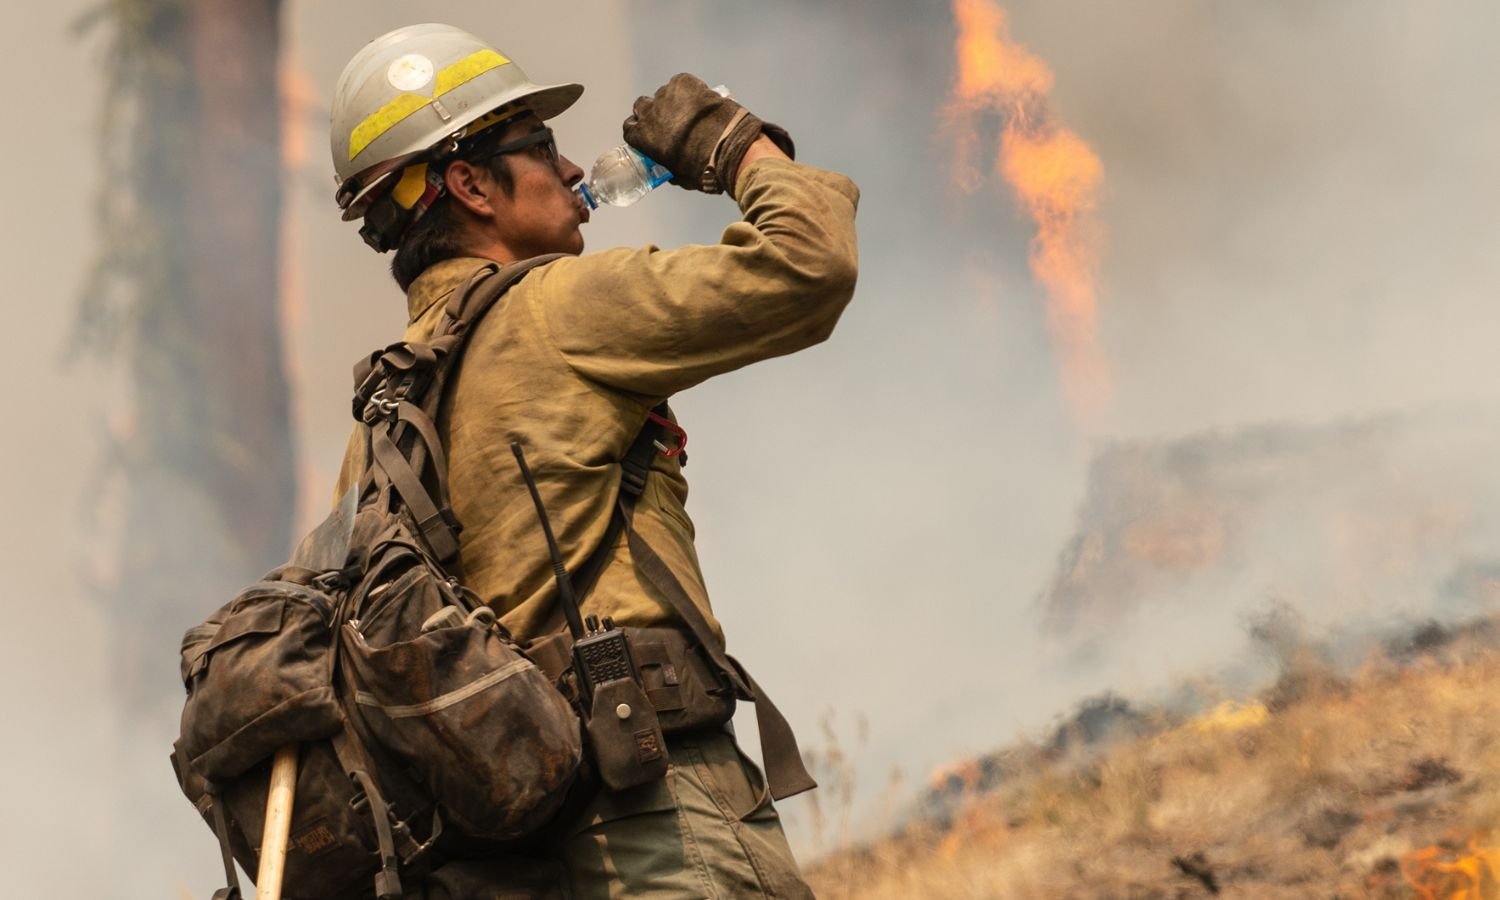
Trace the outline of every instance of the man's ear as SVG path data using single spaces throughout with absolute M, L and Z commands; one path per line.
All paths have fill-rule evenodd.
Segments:
M 455 160 L 449 164 L 444 174 L 445 185 L 449 195 L 465 209 L 476 216 L 487 217 L 494 212 L 490 202 L 495 185 L 494 180 L 487 169 L 465 160 Z

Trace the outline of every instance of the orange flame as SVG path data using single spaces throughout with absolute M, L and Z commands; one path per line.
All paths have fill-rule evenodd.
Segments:
M 1413 851 L 1400 860 L 1400 869 L 1403 877 L 1421 900 L 1483 900 L 1500 896 L 1500 848 L 1483 847 L 1477 838 L 1471 838 L 1468 843 L 1467 853 L 1451 860 L 1441 858 L 1454 855 L 1440 846 L 1432 846 Z
M 1011 39 L 1004 11 L 991 0 L 952 0 L 958 34 L 956 43 L 957 75 L 947 113 L 956 141 L 955 179 L 961 188 L 971 193 L 980 187 L 984 177 L 974 162 L 981 122 L 994 113 L 1004 117 L 1003 131 L 994 166 L 1038 228 L 1028 256 L 1031 270 L 1048 294 L 1047 321 L 1063 370 L 1064 389 L 1076 420 L 1085 425 L 1096 417 L 1110 394 L 1109 373 L 1097 341 L 1097 278 L 1102 230 L 1094 215 L 1104 172 L 1100 160 L 1083 139 L 1054 120 L 1047 99 L 1055 78 L 1044 62 Z

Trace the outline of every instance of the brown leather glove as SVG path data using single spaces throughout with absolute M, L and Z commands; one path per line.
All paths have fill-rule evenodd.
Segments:
M 623 122 L 624 141 L 673 172 L 672 183 L 688 189 L 712 193 L 732 191 L 733 181 L 746 150 L 764 132 L 791 157 L 795 149 L 785 129 L 762 122 L 734 100 L 720 96 L 699 78 L 685 73 L 676 75 L 652 97 L 638 97 L 632 115 Z

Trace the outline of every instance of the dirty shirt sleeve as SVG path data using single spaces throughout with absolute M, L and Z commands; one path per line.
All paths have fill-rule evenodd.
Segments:
M 761 159 L 746 167 L 737 187 L 744 219 L 726 228 L 719 243 L 662 250 L 654 246 L 613 250 L 568 260 L 547 268 L 534 296 L 555 345 L 573 368 L 592 380 L 649 397 L 664 398 L 715 375 L 761 360 L 791 353 L 825 340 L 853 294 L 858 267 L 854 222 L 859 190 L 842 175 L 779 159 Z

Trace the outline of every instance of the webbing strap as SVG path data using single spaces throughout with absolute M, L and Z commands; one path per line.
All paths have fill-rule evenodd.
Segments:
M 488 296 L 474 289 L 492 274 L 502 269 L 499 265 L 490 264 L 473 272 L 462 288 L 451 293 L 444 309 L 445 316 L 440 322 L 436 334 L 449 334 L 462 332 L 484 312 L 483 307 L 497 297 L 501 291 L 496 290 Z M 557 257 L 554 255 L 550 257 L 537 257 L 540 261 Z
M 602 542 L 579 569 L 574 580 L 576 596 L 580 603 L 597 581 L 621 532 L 625 531 L 632 561 L 669 603 L 728 684 L 740 697 L 754 701 L 764 764 L 771 795 L 778 800 L 817 787 L 802 760 L 796 737 L 785 717 L 743 667 L 723 650 L 702 612 L 687 594 L 675 574 L 633 527 L 635 505 L 643 493 L 663 428 L 654 420 L 648 419 L 621 460 L 622 478 L 611 520 Z M 562 635 L 561 643 L 550 637 L 535 644 L 538 650 L 552 657 L 571 645 L 562 623 L 564 613 L 556 603 L 543 632 L 548 635 Z M 670 415 L 665 401 L 652 411 L 664 419 Z
M 622 495 L 617 506 L 624 521 L 632 559 L 637 567 L 668 601 L 713 663 L 741 696 L 754 701 L 764 766 L 771 795 L 778 800 L 815 788 L 817 784 L 804 765 L 794 733 L 782 713 L 742 666 L 723 650 L 702 612 L 686 593 L 676 575 L 633 527 L 634 499 Z
M 362 495 L 365 490 L 393 488 L 418 525 L 435 558 L 454 570 L 458 567 L 459 525 L 449 506 L 447 466 L 436 421 L 447 381 L 461 357 L 473 326 L 513 284 L 532 269 L 564 255 L 549 254 L 500 266 L 492 263 L 479 267 L 450 298 L 438 326 L 428 342 L 401 342 L 360 362 L 355 368 L 355 416 L 359 419 L 378 390 L 391 390 L 391 396 L 381 397 L 383 417 L 371 422 L 367 477 L 362 480 Z M 431 492 L 422 476 L 431 468 Z
M 335 755 L 346 774 L 363 792 L 375 827 L 381 868 L 376 877 L 377 896 L 382 900 L 399 900 L 401 893 L 398 873 L 400 865 L 410 865 L 426 852 L 441 829 L 440 821 L 434 816 L 434 830 L 427 843 L 419 845 L 404 822 L 392 823 L 393 815 L 372 774 L 378 769 L 346 718 L 341 730 L 332 737 L 331 742 Z
M 462 289 L 454 292 L 445 308 L 446 313 L 433 336 L 432 343 L 443 343 L 449 348 L 436 372 L 433 385 L 428 391 L 425 406 L 430 406 L 429 415 L 434 414 L 441 399 L 442 388 L 448 375 L 457 365 L 467 345 L 467 338 L 473 327 L 508 289 L 534 268 L 556 260 L 566 254 L 548 254 L 510 263 L 502 267 L 486 266 L 476 271 Z M 446 340 L 450 335 L 457 339 L 450 342 Z
M 211 785 L 208 793 L 212 810 L 214 830 L 220 846 L 222 859 L 225 871 L 226 887 L 214 894 L 215 900 L 240 900 L 241 890 L 228 834 L 228 829 L 223 799 L 216 787 Z
M 619 491 L 635 500 L 642 494 L 657 450 L 655 446 L 662 428 L 649 418 L 636 436 L 621 462 L 622 473 Z M 614 548 L 616 542 L 625 526 L 624 517 L 613 513 L 603 539 L 574 576 L 576 595 L 580 602 L 586 597 L 597 581 Z M 665 418 L 669 413 L 668 404 L 664 401 L 652 410 Z
M 375 430 L 372 435 L 373 461 L 389 480 L 411 513 L 434 555 L 445 561 L 458 553 L 457 532 L 444 517 L 425 488 L 408 458 L 402 454 L 385 430 Z
M 395 841 L 390 822 L 389 810 L 372 777 L 364 770 L 355 770 L 350 774 L 364 792 L 376 828 L 380 868 L 375 879 L 377 900 L 400 900 L 402 893 L 399 877 L 400 862 L 395 850 Z
M 421 372 L 430 371 L 436 366 L 438 356 L 432 345 L 416 342 L 401 342 L 391 348 L 380 357 L 380 365 L 391 373 Z
M 449 498 L 446 455 L 438 432 L 431 416 L 418 406 L 404 400 L 399 403 L 397 413 L 398 420 L 415 429 L 421 436 L 422 442 L 431 458 L 431 463 L 437 482 L 437 498 Z

